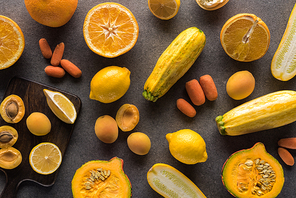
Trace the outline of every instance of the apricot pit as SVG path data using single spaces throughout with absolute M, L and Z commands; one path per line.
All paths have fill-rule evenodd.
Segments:
M 25 113 L 25 108 L 23 100 L 17 95 L 13 94 L 7 96 L 2 102 L 0 106 L 0 113 L 3 119 L 8 123 L 18 123 L 23 117 Z
M 16 129 L 10 126 L 6 125 L 0 127 L 0 148 L 6 148 L 10 147 L 14 145 L 18 138 L 18 133 Z
M 117 112 L 116 117 L 116 121 L 118 126 L 121 130 L 125 132 L 133 130 L 138 123 L 139 121 L 139 113 L 138 109 L 135 105 L 131 104 L 125 104 L 121 106 Z

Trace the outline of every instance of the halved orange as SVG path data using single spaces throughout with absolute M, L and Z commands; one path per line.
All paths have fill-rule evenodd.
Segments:
M 260 18 L 253 14 L 246 13 L 242 13 L 234 16 L 227 20 L 227 21 L 222 28 L 220 35 L 220 40 L 223 48 L 228 55 L 232 58 L 238 61 L 244 62 L 248 62 L 256 60 L 264 56 L 269 48 L 270 40 L 270 34 L 269 30 L 267 26 Z
M 90 49 L 95 53 L 105 57 L 111 58 L 119 56 L 129 51 L 134 46 L 136 42 L 138 37 L 139 29 L 138 24 L 134 16 L 130 10 L 124 6 L 117 3 L 108 2 L 100 4 L 94 7 L 88 12 L 84 21 L 83 30 L 84 37 L 87 44 Z
M 0 15 L 0 70 L 7 68 L 13 65 L 20 57 L 23 52 L 25 45 L 25 41 L 24 36 L 18 24 L 11 19 L 5 16 Z

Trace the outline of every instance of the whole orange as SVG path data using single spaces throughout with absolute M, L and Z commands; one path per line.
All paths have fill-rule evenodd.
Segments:
M 78 1 L 79 0 L 24 0 L 25 5 L 31 17 L 37 22 L 46 26 L 53 27 L 58 27 L 62 26 L 68 22 L 70 20 L 74 13 L 77 7 Z

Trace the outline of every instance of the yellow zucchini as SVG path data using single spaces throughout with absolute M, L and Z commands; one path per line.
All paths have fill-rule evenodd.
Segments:
M 226 113 L 222 116 L 216 117 L 216 121 L 220 134 L 225 135 L 234 136 L 241 135 L 274 128 L 286 125 L 296 121 L 296 92 L 291 90 L 282 90 L 265 95 L 252 100 L 232 109 Z
M 148 78 L 144 86 L 144 90 L 143 95 L 147 100 L 155 102 L 159 98 L 165 94 L 189 69 L 193 64 L 202 51 L 205 45 L 206 40 L 205 35 L 201 30 L 195 27 L 190 27 L 179 34 L 172 42 L 162 54 L 159 58 L 152 72 Z

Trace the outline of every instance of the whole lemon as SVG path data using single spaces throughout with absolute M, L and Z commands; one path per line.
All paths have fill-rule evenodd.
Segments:
M 130 85 L 130 72 L 127 68 L 123 67 L 115 66 L 109 66 L 102 69 L 94 75 L 94 76 L 91 81 L 90 86 L 90 96 L 89 94 L 90 99 L 97 100 L 103 103 L 110 103 L 115 101 L 121 98 L 127 91 Z
M 179 161 L 186 164 L 194 164 L 207 161 L 208 156 L 206 150 L 206 144 L 203 138 L 196 132 L 190 129 L 183 129 L 173 133 L 169 133 L 165 136 L 169 144 L 169 148 L 170 152 L 174 158 L 175 158 Z
M 72 17 L 77 7 L 78 1 L 79 0 L 28 0 L 24 0 L 25 5 L 27 10 L 32 18 L 39 23 L 46 26 L 53 27 L 59 27 L 67 23 Z

